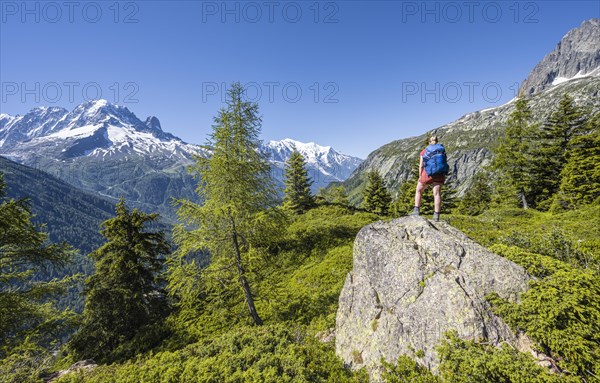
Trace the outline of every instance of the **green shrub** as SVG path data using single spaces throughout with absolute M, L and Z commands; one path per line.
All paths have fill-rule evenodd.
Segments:
M 600 375 L 600 277 L 589 271 L 573 268 L 569 270 L 559 270 L 543 279 L 530 282 L 530 289 L 522 294 L 520 304 L 514 304 L 500 298 L 493 293 L 490 298 L 495 310 L 511 327 L 520 329 L 537 342 L 541 350 L 546 354 L 555 356 L 563 370 L 583 376 Z
M 337 358 L 331 345 L 321 343 L 315 338 L 306 334 L 301 327 L 293 327 L 282 325 L 273 326 L 241 327 L 233 330 L 213 340 L 203 341 L 174 352 L 163 352 L 117 366 L 103 366 L 86 375 L 74 374 L 61 378 L 57 383 L 101 382 L 128 383 L 138 382 L 151 383 L 203 382 L 210 383 L 244 383 L 248 382 L 275 383 L 285 382 L 294 383 L 319 382 L 354 383 L 368 383 L 368 378 L 364 371 L 356 373 L 344 368 L 342 361 Z
M 554 258 L 526 251 L 519 247 L 499 244 L 490 247 L 490 250 L 522 266 L 532 275 L 538 277 L 546 277 L 558 271 L 567 271 L 572 269 L 570 266 Z
M 343 286 L 347 274 L 352 268 L 352 246 L 348 244 L 328 251 L 324 259 L 308 262 L 289 275 L 279 287 L 278 291 L 280 295 L 274 304 L 273 310 L 277 320 L 282 321 L 292 321 L 296 323 L 308 324 L 313 321 L 324 320 L 317 330 L 324 330 L 335 325 L 335 315 L 337 311 L 339 295 Z
M 445 382 L 460 383 L 488 383 L 492 382 L 521 383 L 574 383 L 579 382 L 578 378 L 570 376 L 549 373 L 544 367 L 537 365 L 531 355 L 519 352 L 507 344 L 503 344 L 500 348 L 488 345 L 479 344 L 469 341 L 461 340 L 454 331 L 446 335 L 447 339 L 437 348 L 442 361 L 440 368 L 441 376 Z
M 443 380 L 438 376 L 434 375 L 425 367 L 421 365 L 406 355 L 403 355 L 398 358 L 397 364 L 395 365 L 382 361 L 384 369 L 382 376 L 385 382 L 390 383 L 443 383 Z

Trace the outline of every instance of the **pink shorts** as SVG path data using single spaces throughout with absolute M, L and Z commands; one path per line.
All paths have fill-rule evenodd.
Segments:
M 444 175 L 440 175 L 428 176 L 424 169 L 422 169 L 421 174 L 419 178 L 419 182 L 425 185 L 443 185 L 445 181 L 445 177 Z

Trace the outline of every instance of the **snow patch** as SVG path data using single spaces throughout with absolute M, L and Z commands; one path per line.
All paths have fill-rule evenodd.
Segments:
M 64 129 L 46 136 L 46 137 L 50 139 L 55 138 L 66 139 L 74 137 L 80 138 L 90 136 L 100 127 L 95 125 L 87 125 L 81 127 L 69 129 Z
M 591 73 L 586 73 L 584 74 L 580 72 L 579 72 L 575 75 L 569 78 L 561 77 L 556 77 L 553 81 L 551 85 L 553 86 L 561 84 L 565 82 L 590 76 L 593 72 Z

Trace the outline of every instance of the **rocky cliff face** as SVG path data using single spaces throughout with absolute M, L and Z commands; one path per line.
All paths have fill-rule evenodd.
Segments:
M 544 57 L 542 61 L 536 65 L 525 81 L 521 84 L 520 91 L 522 95 L 531 95 L 539 92 L 565 80 L 580 76 L 588 75 L 599 71 L 600 67 L 600 19 L 594 18 L 583 22 L 580 27 L 570 31 L 563 37 L 554 50 Z
M 471 184 L 473 175 L 482 170 L 490 162 L 493 148 L 503 134 L 506 121 L 514 109 L 514 100 L 504 105 L 470 113 L 448 124 L 435 128 L 420 136 L 397 140 L 376 149 L 366 159 L 343 184 L 352 203 L 359 203 L 362 197 L 361 193 L 365 186 L 367 171 L 376 170 L 381 174 L 388 189 L 395 198 L 402 183 L 411 178 L 411 173 L 418 162 L 418 154 L 423 147 L 427 134 L 435 132 L 446 147 L 451 172 L 446 182 L 456 189 L 459 198 Z M 574 99 L 576 104 L 585 108 L 591 114 L 600 113 L 600 19 L 592 19 L 583 23 L 581 27 L 570 31 L 563 39 L 555 50 L 539 63 L 522 86 L 529 96 L 534 122 L 544 122 L 556 107 L 564 93 L 570 94 Z
M 404 217 L 387 223 L 379 222 L 366 226 L 358 233 L 354 246 L 353 271 L 348 274 L 340 298 L 336 321 L 336 352 L 353 368 L 367 367 L 375 383 L 379 381 L 381 357 L 394 363 L 401 354 L 413 355 L 418 349 L 423 351 L 420 362 L 436 371 L 439 363 L 434 347 L 443 339 L 444 332 L 455 329 L 462 338 L 479 340 L 486 339 L 496 345 L 501 341 L 517 342 L 516 336 L 501 319 L 492 313 L 484 296 L 494 291 L 505 299 L 518 300 L 521 293 L 526 290 L 530 277 L 523 268 L 485 249 L 446 223 L 433 223 L 421 217 Z
M 514 102 L 512 101 L 504 105 L 494 108 L 470 113 L 457 120 L 419 136 L 394 141 L 373 151 L 344 184 L 352 202 L 356 203 L 360 201 L 362 191 L 366 183 L 366 174 L 371 170 L 377 170 L 383 178 L 386 186 L 393 196 L 397 196 L 401 184 L 411 178 L 411 172 L 418 163 L 418 154 L 423 147 L 427 134 L 435 133 L 447 149 L 450 173 L 446 183 L 455 187 L 460 197 L 470 185 L 473 175 L 482 170 L 492 159 L 492 149 L 502 135 L 507 119 L 514 110 Z M 556 107 L 564 93 L 570 94 L 574 99 L 576 104 L 585 108 L 592 114 L 600 113 L 600 77 L 585 77 L 560 84 L 531 97 L 530 104 L 534 121 L 543 122 Z

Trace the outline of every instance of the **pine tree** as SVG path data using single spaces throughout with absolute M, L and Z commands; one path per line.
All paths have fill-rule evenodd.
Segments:
M 226 107 L 219 111 L 207 147 L 213 153 L 209 158 L 199 157 L 191 170 L 201 181 L 195 191 L 205 200 L 202 206 L 184 199 L 177 201 L 179 205 L 178 215 L 181 222 L 174 230 L 174 238 L 179 247 L 175 258 L 171 263 L 169 285 L 172 293 L 185 303 L 186 315 L 193 314 L 194 306 L 199 304 L 198 295 L 207 294 L 212 299 L 221 301 L 231 308 L 241 291 L 252 322 L 257 326 L 263 323 L 255 305 L 255 297 L 250 282 L 257 272 L 255 267 L 251 267 L 251 261 L 271 236 L 271 230 L 277 230 L 276 215 L 269 216 L 277 202 L 276 190 L 270 175 L 270 166 L 265 157 L 259 150 L 260 144 L 259 138 L 261 119 L 258 114 L 258 105 L 243 100 L 245 90 L 240 83 L 234 83 L 228 92 Z M 185 257 L 198 250 L 206 250 L 210 254 L 211 264 L 201 272 Z
M 544 201 L 549 201 L 554 194 L 558 191 L 560 184 L 560 175 L 567 161 L 566 155 L 571 145 L 571 140 L 578 135 L 584 134 L 586 130 L 586 117 L 581 108 L 576 106 L 573 100 L 569 95 L 565 93 L 559 103 L 556 109 L 541 128 L 539 134 L 539 147 L 535 150 L 534 157 L 535 171 L 537 182 L 536 200 L 538 204 Z
M 480 172 L 473 177 L 473 183 L 465 193 L 463 197 L 458 204 L 456 211 L 460 214 L 469 215 L 478 215 L 484 212 L 489 206 L 491 202 L 492 189 L 489 184 L 489 179 L 486 173 Z
M 297 214 L 300 214 L 308 210 L 315 205 L 315 201 L 313 195 L 311 194 L 310 187 L 313 181 L 309 180 L 308 173 L 305 167 L 305 161 L 302 155 L 298 152 L 294 150 L 287 162 L 285 172 L 286 184 L 284 206 L 288 208 Z
M 600 198 L 600 113 L 589 120 L 588 129 L 591 133 L 573 138 L 569 143 L 569 149 L 566 154 L 567 162 L 562 171 L 560 189 L 553 208 L 574 208 L 592 203 Z
M 457 189 L 452 185 L 448 183 L 444 185 L 441 189 L 440 193 L 441 195 L 442 209 L 449 212 L 452 212 L 457 209 L 460 202 L 460 200 L 457 196 Z
M 399 189 L 398 196 L 394 201 L 391 206 L 391 212 L 394 217 L 399 217 L 404 216 L 408 214 L 413 210 L 414 206 L 415 191 L 416 189 L 417 181 L 408 179 L 401 184 Z M 423 203 L 424 203 L 432 199 L 423 198 Z M 429 203 L 431 206 L 429 210 L 433 211 L 433 205 Z M 422 204 L 421 211 L 425 212 Z
M 514 110 L 509 117 L 506 125 L 504 138 L 501 139 L 499 147 L 495 151 L 496 155 L 492 163 L 492 169 L 498 172 L 498 181 L 495 188 L 499 194 L 510 201 L 516 196 L 520 204 L 524 209 L 528 208 L 531 201 L 534 187 L 534 169 L 532 158 L 531 138 L 536 127 L 531 123 L 532 115 L 527 99 L 522 97 L 517 99 Z
M 146 225 L 157 220 L 159 214 L 146 214 L 136 209 L 130 211 L 122 198 L 116 206 L 116 217 L 103 221 L 101 234 L 109 241 L 89 255 L 95 262 L 95 273 L 87 279 L 85 288 L 86 298 L 81 327 L 71 340 L 69 347 L 78 358 L 93 358 L 98 361 L 110 361 L 131 355 L 117 355 L 114 350 L 136 337 L 144 338 L 149 325 L 161 320 L 167 313 L 168 307 L 161 274 L 165 256 L 169 254 L 170 248 L 162 231 L 147 231 Z M 136 346 L 143 348 L 150 345 Z
M 393 216 L 398 217 L 404 216 L 412 212 L 414 207 L 415 193 L 419 175 L 419 160 L 413 163 L 408 179 L 401 184 L 399 189 L 398 196 L 391 205 L 391 211 Z M 423 197 L 421 202 L 420 211 L 425 214 L 433 213 L 433 198 L 430 187 L 423 192 Z M 427 141 L 423 144 L 427 146 L 429 138 L 428 134 Z
M 363 203 L 364 207 L 367 211 L 382 215 L 387 215 L 390 208 L 391 201 L 391 197 L 388 191 L 384 185 L 383 180 L 377 171 L 373 170 L 367 174 L 367 185 L 363 193 Z
M 331 185 L 326 188 L 320 188 L 316 197 L 316 202 L 319 203 L 332 204 L 344 206 L 349 206 L 349 202 L 348 197 L 343 186 L 339 185 Z
M 66 326 L 72 324 L 75 315 L 69 310 L 62 311 L 57 309 L 51 298 L 64 291 L 71 283 L 73 278 L 43 282 L 39 281 L 50 267 L 63 267 L 70 261 L 75 252 L 66 244 L 51 244 L 47 242 L 48 236 L 41 225 L 34 225 L 31 221 L 32 216 L 26 199 L 15 200 L 6 198 L 3 176 L 0 172 L 0 247 L 0 359 L 5 357 L 24 341 L 29 345 L 44 347 L 56 340 L 58 333 L 65 330 Z

